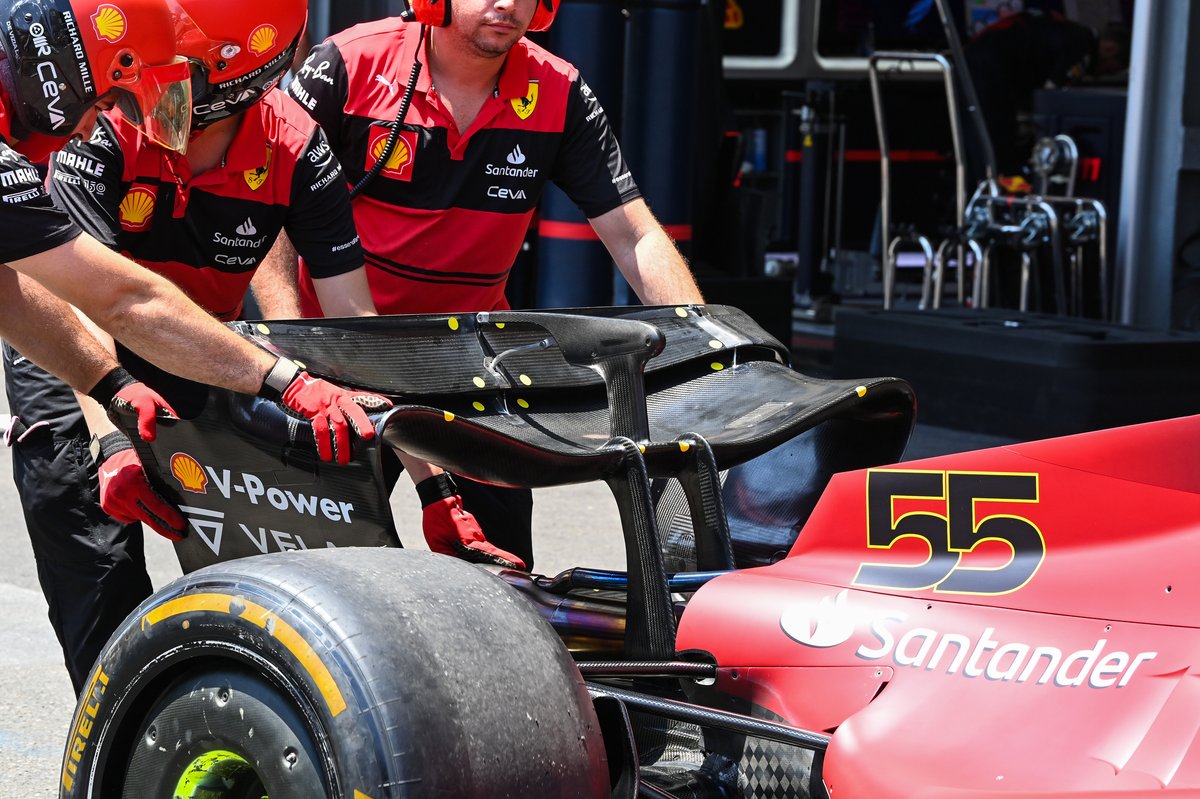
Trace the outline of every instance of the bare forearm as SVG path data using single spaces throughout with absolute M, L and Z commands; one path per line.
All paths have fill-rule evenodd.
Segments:
M 427 462 L 421 460 L 400 450 L 396 449 L 394 451 L 409 475 L 414 485 L 429 477 L 442 473 L 443 469 Z
M 107 410 L 85 393 L 76 389 L 75 393 L 76 399 L 80 406 L 88 430 L 94 435 L 101 438 L 117 430 L 115 425 L 108 415 Z M 116 363 L 116 349 L 114 340 L 108 333 L 98 327 L 85 315 L 73 308 L 71 309 L 88 333 Z
M 257 270 L 250 286 L 264 319 L 295 319 L 301 316 L 298 285 L 298 256 L 285 232 L 280 232 L 274 245 Z
M 276 359 L 241 338 L 199 308 L 170 282 L 111 252 L 85 234 L 72 242 L 10 265 L 38 280 L 60 297 L 75 305 L 112 336 L 157 366 L 183 377 L 245 393 L 255 393 Z
M 328 317 L 342 317 L 373 316 L 377 314 L 366 275 L 366 267 L 360 267 L 350 272 L 332 277 L 313 280 L 313 284 L 324 315 Z
M 590 220 L 598 235 L 605 245 L 624 276 L 640 299 L 646 304 L 679 304 L 702 303 L 703 298 L 687 264 L 673 242 L 642 200 L 638 199 Z
M 660 229 L 648 232 L 635 245 L 631 267 L 622 271 L 644 304 L 700 304 L 704 301 L 701 293 L 688 266 L 667 234 Z
M 0 294 L 4 299 L 4 313 L 0 315 L 0 335 L 27 358 L 56 376 L 77 390 L 88 391 L 106 374 L 118 365 L 115 359 L 88 333 L 67 304 L 50 293 L 35 281 L 0 264 Z

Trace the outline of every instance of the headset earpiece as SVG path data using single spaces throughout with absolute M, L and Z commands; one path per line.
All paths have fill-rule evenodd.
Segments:
M 451 0 L 408 0 L 405 7 L 400 16 L 407 21 L 435 27 L 444 27 L 450 24 L 451 18 Z
M 451 0 L 409 0 L 400 16 L 407 21 L 437 27 L 445 27 L 451 23 Z M 537 0 L 537 6 L 528 31 L 546 31 L 553 21 L 557 10 L 557 0 Z
M 535 12 L 528 30 L 534 32 L 547 30 L 551 25 L 556 15 L 558 0 L 538 0 Z

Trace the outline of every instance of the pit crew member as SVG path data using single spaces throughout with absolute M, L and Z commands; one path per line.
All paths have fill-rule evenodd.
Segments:
M 152 391 L 133 380 L 83 329 L 69 307 L 36 286 L 30 276 L 82 309 L 90 318 L 148 358 L 183 375 L 248 393 L 261 391 L 279 399 L 293 411 L 313 421 L 322 456 L 348 458 L 351 426 L 372 437 L 374 430 L 360 403 L 382 409 L 387 400 L 307 378 L 292 362 L 274 358 L 230 332 L 166 280 L 106 249 L 53 203 L 32 160 L 46 157 L 68 135 L 90 131 L 98 109 L 118 104 L 137 122 L 137 134 L 171 149 L 184 149 L 190 132 L 191 86 L 187 63 L 175 54 L 174 15 L 163 0 L 135 0 L 99 3 L 88 0 L 0 1 L 5 59 L 0 64 L 0 221 L 6 233 L 0 246 L 0 280 L 7 300 L 0 331 L 39 361 L 107 405 L 114 401 L 139 409 L 144 436 L 153 437 L 154 411 L 171 409 Z M 80 474 L 96 479 L 95 467 L 77 438 L 49 418 L 42 394 L 22 395 L 16 371 L 30 366 L 23 355 L 6 347 L 5 360 L 10 406 L 23 421 L 6 442 L 14 445 L 14 471 L 19 486 L 37 488 L 22 497 L 50 615 L 65 647 L 98 649 L 124 612 L 97 625 L 96 614 L 75 612 L 94 602 L 93 590 L 123 589 L 124 574 L 111 567 L 110 555 L 140 557 L 140 541 L 103 540 L 104 514 L 92 511 L 53 531 L 44 530 L 37 519 L 48 509 L 61 508 Z M 161 529 L 182 532 L 184 520 L 175 509 L 127 479 L 130 469 L 141 474 L 130 449 L 105 465 L 124 489 L 109 495 L 127 516 L 149 519 Z M 68 660 L 89 667 L 91 659 L 73 652 Z
M 412 87 L 411 101 L 391 155 L 354 201 L 355 220 L 363 241 L 372 295 L 380 313 L 443 313 L 507 309 L 504 287 L 544 187 L 552 179 L 583 211 L 642 301 L 649 303 L 697 303 L 703 300 L 683 258 L 641 197 L 598 99 L 572 65 L 523 37 L 527 30 L 546 30 L 555 15 L 555 0 L 412 0 L 411 23 L 400 17 L 362 24 L 332 37 L 312 50 L 288 91 L 322 125 L 352 184 L 358 184 L 380 159 L 417 61 L 425 64 Z M 532 565 L 530 530 L 532 499 L 528 490 L 501 489 L 439 475 L 439 485 L 422 500 L 461 494 L 464 507 L 474 512 L 490 540 Z M 321 314 L 307 263 L 300 266 L 301 299 L 306 316 Z

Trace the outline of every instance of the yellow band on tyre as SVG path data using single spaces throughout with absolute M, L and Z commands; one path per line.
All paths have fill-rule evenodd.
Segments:
M 198 612 L 217 612 L 239 617 L 261 628 L 276 639 L 289 651 L 308 674 L 326 702 L 332 716 L 336 717 L 346 709 L 346 703 L 332 675 L 317 653 L 301 634 L 268 609 L 242 597 L 219 593 L 197 593 L 179 597 L 152 609 L 142 620 L 142 630 L 177 616 Z

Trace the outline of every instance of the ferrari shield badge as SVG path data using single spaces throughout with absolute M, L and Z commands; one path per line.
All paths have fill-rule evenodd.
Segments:
M 538 81 L 530 81 L 528 85 L 527 96 L 510 100 L 512 106 L 515 113 L 523 120 L 528 119 L 533 113 L 537 104 L 539 88 Z
M 272 158 L 272 150 L 269 144 L 266 151 L 266 157 L 264 165 L 258 168 L 244 171 L 244 178 L 247 184 L 252 191 L 256 191 L 264 184 L 267 179 Z

